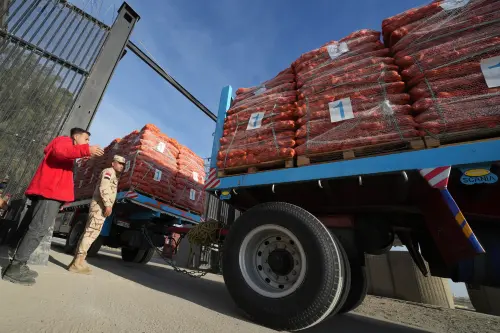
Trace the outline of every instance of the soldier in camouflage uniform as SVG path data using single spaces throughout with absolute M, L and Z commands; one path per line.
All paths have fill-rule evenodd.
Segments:
M 90 267 L 86 264 L 85 259 L 89 248 L 99 235 L 103 226 L 105 219 L 111 215 L 113 205 L 116 199 L 118 182 L 120 175 L 123 170 L 125 164 L 125 160 L 122 156 L 115 155 L 113 160 L 112 167 L 102 171 L 91 202 L 88 219 L 84 232 L 81 237 L 73 260 L 68 269 L 71 272 L 87 274 L 91 273 Z

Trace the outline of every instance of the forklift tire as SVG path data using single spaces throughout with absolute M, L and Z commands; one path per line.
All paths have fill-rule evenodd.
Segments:
M 85 229 L 85 223 L 83 219 L 79 218 L 77 222 L 73 224 L 66 238 L 66 242 L 64 247 L 64 251 L 65 253 L 73 255 L 74 254 L 79 243 L 79 241 Z
M 223 276 L 229 292 L 236 304 L 253 321 L 276 330 L 295 331 L 312 327 L 340 310 L 349 287 L 348 261 L 339 241 L 316 217 L 298 206 L 280 202 L 272 202 L 255 206 L 243 214 L 233 223 L 225 242 L 223 256 Z
M 103 244 L 104 240 L 105 239 L 101 236 L 97 236 L 99 237 L 93 242 L 91 246 L 87 252 L 87 257 L 93 257 L 97 256 L 98 253 Z
M 347 313 L 354 310 L 361 305 L 365 298 L 367 294 L 368 285 L 367 282 L 366 267 L 359 264 L 359 263 L 350 264 L 351 278 L 350 289 L 346 300 L 339 312 L 340 313 Z

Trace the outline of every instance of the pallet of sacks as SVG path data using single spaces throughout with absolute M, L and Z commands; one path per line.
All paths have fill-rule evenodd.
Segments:
M 223 174 L 245 173 L 255 168 L 272 168 L 289 166 L 295 154 L 294 150 L 295 142 L 295 115 L 296 89 L 295 76 L 292 69 L 288 68 L 280 73 L 274 78 L 254 87 L 248 88 L 241 88 L 236 91 L 236 97 L 227 113 L 224 125 L 223 135 L 219 142 L 221 146 L 217 158 L 217 167 Z
M 204 184 L 206 176 L 204 162 L 204 160 L 188 148 L 179 144 L 179 153 L 177 161 L 178 165 L 178 170 L 175 182 L 176 191 L 174 201 L 178 206 L 199 214 L 203 213 L 205 197 Z
M 305 53 L 293 63 L 296 76 L 298 95 L 296 114 L 296 152 L 298 166 L 310 164 L 315 160 L 324 161 L 357 157 L 370 154 L 377 154 L 407 148 L 423 148 L 423 142 L 418 138 L 419 134 L 412 116 L 412 109 L 409 104 L 410 96 L 406 93 L 404 84 L 389 50 L 380 42 L 380 32 L 369 30 L 359 30 L 338 41 L 332 41 L 315 50 Z
M 169 137 L 161 132 L 156 126 L 148 124 L 140 131 L 135 131 L 125 137 L 120 141 L 118 151 L 127 161 L 119 183 L 119 191 L 132 190 L 137 191 L 156 198 L 167 203 L 172 202 L 175 198 L 175 180 L 177 173 L 177 157 L 179 153 L 178 144 L 176 140 Z
M 77 160 L 75 164 L 74 175 L 74 194 L 76 200 L 89 198 L 93 195 L 95 188 L 96 181 L 95 176 L 95 170 L 94 166 L 95 158 L 82 158 Z
M 99 176 L 102 170 L 111 166 L 114 155 L 122 155 L 126 160 L 126 164 L 119 181 L 118 191 L 126 191 L 131 190 L 139 192 L 180 208 L 198 213 L 203 212 L 204 198 L 203 184 L 205 177 L 202 159 L 186 147 L 182 146 L 174 139 L 169 137 L 163 133 L 154 125 L 148 124 L 139 131 L 134 131 L 120 139 L 116 139 L 105 148 L 103 156 L 89 159 L 81 159 L 77 164 L 75 174 L 75 198 L 80 199 L 89 198 L 93 194 Z
M 500 1 L 489 0 L 449 1 L 435 1 L 384 20 L 382 26 L 385 43 L 391 50 L 403 78 L 407 85 L 418 130 L 425 137 L 428 146 L 465 141 L 496 136 L 500 134 Z

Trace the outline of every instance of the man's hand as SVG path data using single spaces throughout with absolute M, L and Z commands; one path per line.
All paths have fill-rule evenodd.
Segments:
M 112 207 L 106 207 L 103 215 L 105 216 L 103 217 L 107 217 L 111 215 L 112 211 Z
M 101 156 L 105 155 L 104 154 L 104 151 L 101 149 L 99 145 L 92 145 L 94 146 L 90 146 L 90 152 L 92 157 Z

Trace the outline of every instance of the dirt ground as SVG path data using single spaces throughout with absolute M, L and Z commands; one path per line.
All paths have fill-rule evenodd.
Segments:
M 102 251 L 98 257 L 88 260 L 95 270 L 92 276 L 83 276 L 70 273 L 64 269 L 72 258 L 62 253 L 58 247 L 53 246 L 49 267 L 36 267 L 40 274 L 36 285 L 28 288 L 0 280 L 0 332 L 157 332 L 269 332 L 273 331 L 248 322 L 243 318 L 228 295 L 221 276 L 209 275 L 202 279 L 195 279 L 179 274 L 162 264 L 159 259 L 145 266 L 123 262 L 115 251 Z M 364 304 L 354 313 L 335 317 L 303 333 L 371 333 L 405 333 L 428 332 L 479 333 L 500 332 L 500 318 L 462 310 L 451 310 L 419 305 L 376 297 L 368 297 Z M 5 256 L 5 249 L 1 249 L 1 255 Z M 6 260 L 2 259 L 0 265 L 4 265 Z

